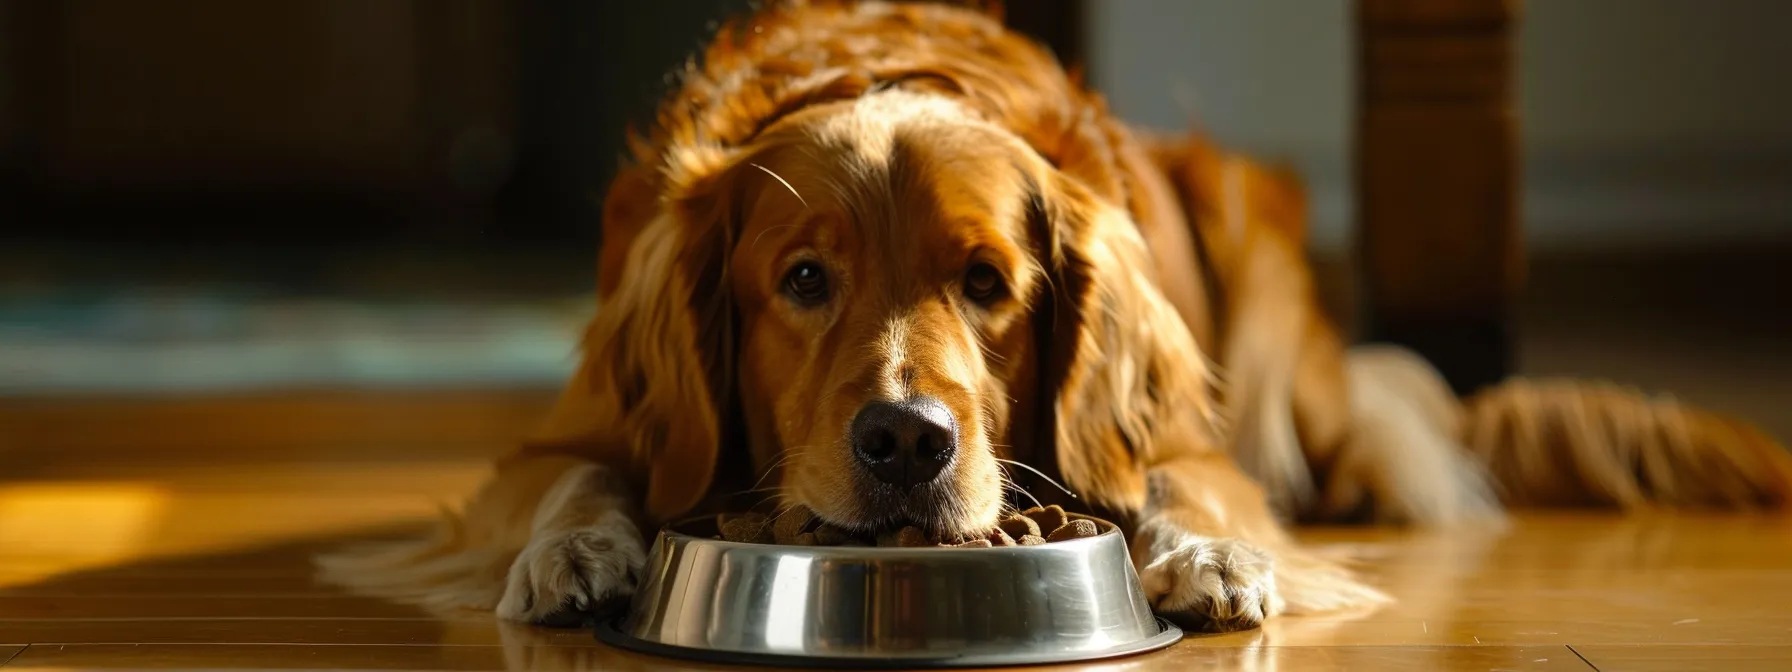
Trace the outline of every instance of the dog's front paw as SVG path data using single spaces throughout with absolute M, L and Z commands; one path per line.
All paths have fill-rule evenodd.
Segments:
M 554 626 L 575 626 L 602 604 L 631 596 L 645 561 L 643 542 L 635 526 L 618 513 L 614 519 L 570 531 L 538 534 L 517 557 L 509 569 L 506 588 L 497 608 L 497 614 L 504 619 Z
M 1170 551 L 1152 560 L 1141 572 L 1142 587 L 1157 613 L 1192 629 L 1222 632 L 1259 627 L 1267 617 L 1280 610 L 1282 601 L 1276 590 L 1272 561 L 1263 551 L 1241 540 L 1198 538 L 1189 539 Z

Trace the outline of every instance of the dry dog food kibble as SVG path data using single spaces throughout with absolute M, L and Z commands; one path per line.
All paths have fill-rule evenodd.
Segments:
M 793 543 L 807 529 L 814 518 L 812 512 L 804 508 L 789 511 L 777 517 L 773 523 L 773 534 L 776 541 L 782 544 Z
M 717 517 L 718 539 L 739 542 L 810 546 L 850 546 L 983 548 L 1039 545 L 1096 536 L 1100 533 L 1100 526 L 1090 519 L 1071 519 L 1061 507 L 1055 506 L 1037 507 L 1004 518 L 984 538 L 946 541 L 932 539 L 924 530 L 911 526 L 886 532 L 868 540 L 847 530 L 824 523 L 811 512 L 801 508 L 788 510 L 774 517 L 756 513 L 726 514 Z
M 1088 520 L 1079 519 L 1070 521 L 1053 531 L 1044 539 L 1048 542 L 1057 542 L 1072 539 L 1090 537 L 1098 535 L 1098 529 L 1094 523 Z
M 1037 507 L 1023 511 L 1021 515 L 1032 520 L 1037 526 L 1039 532 L 1028 532 L 1044 536 L 1049 540 L 1051 535 L 1069 522 L 1066 512 L 1059 506 L 1055 505 L 1041 508 Z
M 776 543 L 769 521 L 763 516 L 756 514 L 745 514 L 734 516 L 723 516 L 718 518 L 718 526 L 724 539 L 752 543 Z
M 1043 537 L 1039 524 L 1025 515 L 1014 515 L 1000 521 L 997 528 L 1012 538 L 1019 539 L 1028 536 Z
M 828 546 L 865 546 L 865 543 L 848 532 L 840 528 L 829 525 L 820 525 L 813 534 L 817 545 Z
M 879 536 L 876 544 L 881 547 L 923 547 L 936 545 L 924 532 L 915 526 L 908 526 L 892 532 L 887 532 Z

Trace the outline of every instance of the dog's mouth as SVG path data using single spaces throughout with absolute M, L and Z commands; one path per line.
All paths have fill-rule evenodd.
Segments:
M 940 539 L 969 538 L 985 530 L 971 528 L 965 507 L 956 493 L 943 483 L 930 484 L 905 490 L 878 483 L 864 485 L 855 511 L 839 520 L 825 513 L 820 516 L 836 526 L 871 535 L 889 532 L 912 526 Z

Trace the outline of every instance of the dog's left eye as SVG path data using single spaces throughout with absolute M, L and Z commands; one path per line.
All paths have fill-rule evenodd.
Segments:
M 799 304 L 806 306 L 814 306 L 825 302 L 829 295 L 828 277 L 819 263 L 805 261 L 797 264 L 787 272 L 784 282 L 786 293 Z
M 1005 289 L 1002 275 L 992 266 L 985 263 L 979 263 L 969 267 L 964 280 L 964 292 L 967 297 L 980 304 L 986 304 L 1000 297 Z

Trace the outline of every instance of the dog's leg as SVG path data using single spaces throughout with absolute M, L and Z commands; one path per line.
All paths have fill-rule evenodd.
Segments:
M 580 615 L 595 610 L 600 603 L 631 596 L 646 557 L 642 535 L 632 514 L 631 497 L 622 478 L 608 468 L 594 463 L 564 458 L 534 458 L 528 468 L 541 472 L 559 471 L 552 484 L 540 496 L 528 528 L 529 538 L 510 566 L 503 593 L 495 611 L 504 619 L 551 625 L 576 625 Z
M 1347 571 L 1298 547 L 1279 525 L 1260 489 L 1222 454 L 1196 454 L 1155 465 L 1149 473 L 1149 496 L 1132 538 L 1132 556 L 1147 596 L 1159 614 L 1198 629 L 1225 631 L 1257 627 L 1272 614 L 1323 611 L 1386 601 L 1378 592 L 1357 582 Z
M 603 600 L 631 595 L 644 555 L 642 537 L 632 517 L 632 499 L 622 477 L 592 461 L 568 455 L 530 455 L 507 459 L 460 512 L 450 512 L 429 536 L 350 548 L 318 558 L 322 580 L 362 594 L 408 602 L 446 613 L 464 609 L 495 610 L 505 619 L 549 624 L 564 623 Z
M 1285 605 L 1276 585 L 1272 559 L 1264 549 L 1243 539 L 1236 525 L 1251 514 L 1239 507 L 1256 506 L 1266 518 L 1269 512 L 1260 496 L 1251 496 L 1252 486 L 1220 455 L 1191 456 L 1154 467 L 1147 476 L 1150 482 L 1147 505 L 1132 538 L 1132 557 L 1146 593 L 1157 613 L 1200 629 L 1224 631 L 1254 628 L 1269 616 L 1282 610 Z M 1229 491 L 1236 485 L 1247 486 L 1243 497 Z M 1237 474 L 1230 484 L 1224 472 Z M 1208 476 L 1219 471 L 1218 482 Z

